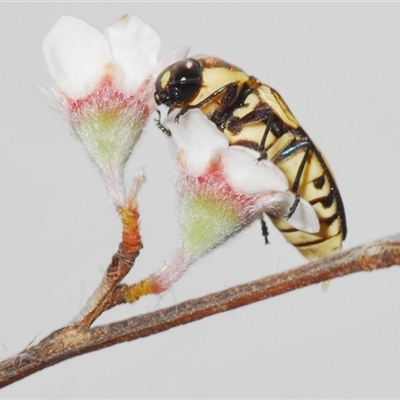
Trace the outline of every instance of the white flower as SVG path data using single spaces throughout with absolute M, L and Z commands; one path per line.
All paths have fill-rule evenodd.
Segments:
M 104 34 L 83 20 L 68 16 L 60 17 L 43 41 L 43 49 L 45 60 L 55 84 L 50 94 L 42 87 L 40 91 L 53 108 L 59 108 L 66 116 L 75 134 L 81 141 L 100 170 L 109 190 L 111 198 L 117 208 L 122 207 L 126 199 L 123 182 L 123 168 L 155 105 L 153 98 L 153 81 L 159 72 L 171 63 L 185 57 L 187 51 L 183 49 L 176 50 L 157 62 L 160 45 L 160 39 L 157 33 L 137 16 L 127 15 L 118 20 L 115 24 L 105 29 Z
M 178 164 L 179 214 L 180 244 L 174 259 L 148 278 L 146 282 L 147 293 L 160 293 L 172 285 L 195 260 L 214 248 L 266 213 L 272 216 L 287 219 L 297 197 L 289 190 L 287 178 L 277 166 L 268 160 L 259 160 L 259 153 L 241 146 L 230 146 L 225 136 L 198 110 L 192 110 L 180 118 L 179 123 L 174 123 L 172 114 L 167 118 L 166 123 L 176 144 L 176 155 Z M 318 232 L 319 222 L 313 207 L 301 197 L 295 210 L 287 221 L 297 229 L 309 232 Z

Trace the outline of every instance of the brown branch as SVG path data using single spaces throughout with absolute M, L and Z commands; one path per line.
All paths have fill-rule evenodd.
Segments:
M 139 254 L 139 250 L 132 253 L 126 251 L 125 243 L 121 243 L 118 251 L 112 258 L 112 260 L 100 284 L 83 309 L 75 318 L 71 323 L 84 327 L 90 327 L 95 320 L 106 310 L 116 305 L 116 304 L 112 297 L 115 296 L 115 292 L 119 294 L 119 284 L 123 278 L 127 275 L 133 266 L 136 259 Z
M 70 358 L 120 343 L 144 337 L 167 330 L 173 327 L 195 321 L 205 317 L 226 311 L 303 287 L 360 271 L 370 271 L 395 265 L 400 265 L 400 235 L 389 238 L 358 247 L 306 265 L 255 281 L 197 299 L 184 302 L 172 307 L 122 321 L 103 326 L 88 328 L 80 326 L 69 326 L 53 333 L 37 344 L 32 346 L 15 356 L 0 363 L 0 388 L 45 368 Z
M 114 255 L 110 264 L 98 287 L 89 299 L 84 307 L 72 322 L 73 325 L 88 329 L 93 323 L 104 311 L 118 304 L 114 300 L 115 293 L 120 293 L 119 284 L 132 268 L 139 253 L 142 247 L 142 243 L 139 228 L 139 213 L 137 209 L 136 198 L 137 193 L 144 181 L 144 176 L 139 173 L 136 177 L 133 190 L 124 207 L 118 210 L 120 215 L 123 228 L 122 237 L 122 241 L 119 246 L 118 250 Z

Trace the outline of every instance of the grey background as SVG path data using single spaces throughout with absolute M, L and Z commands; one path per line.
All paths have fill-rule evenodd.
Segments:
M 119 219 L 109 203 L 102 181 L 60 116 L 43 104 L 29 84 L 28 75 L 43 83 L 50 81 L 41 52 L 42 40 L 59 16 L 67 14 L 80 17 L 102 30 L 125 13 L 137 14 L 157 30 L 163 40 L 162 55 L 178 46 L 191 45 L 191 54 L 211 54 L 236 64 L 278 90 L 308 133 L 324 152 L 334 171 L 345 203 L 349 231 L 345 249 L 399 231 L 399 178 L 400 42 L 399 4 L 231 3 L 1 3 L 0 8 L 0 236 L 0 358 L 6 358 L 68 322 L 78 312 L 99 281 L 120 239 Z M 361 273 L 332 281 L 327 294 L 317 285 L 143 339 L 72 359 L 38 373 L 0 391 L 0 398 L 31 397 L 153 397 L 400 397 L 399 269 L 395 268 L 372 273 Z M 162 297 L 149 297 L 133 306 L 122 306 L 100 317 L 99 324 L 154 310 L 299 265 L 306 261 L 274 229 L 271 235 L 272 246 L 264 247 L 258 224 L 253 226 L 196 264 L 172 290 Z M 150 124 L 129 165 L 130 176 L 144 165 L 148 180 L 139 197 L 145 247 L 127 281 L 132 282 L 148 275 L 173 253 L 176 237 L 173 191 L 171 187 L 172 162 L 166 139 Z

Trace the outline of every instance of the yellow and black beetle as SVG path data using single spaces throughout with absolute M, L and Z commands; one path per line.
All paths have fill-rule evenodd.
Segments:
M 320 223 L 320 231 L 314 234 L 296 230 L 287 221 L 272 218 L 274 224 L 283 234 L 288 242 L 292 243 L 304 256 L 310 259 L 322 257 L 340 249 L 347 232 L 344 206 L 332 173 L 325 158 L 300 125 L 279 94 L 273 89 L 250 76 L 240 69 L 217 58 L 205 56 L 201 56 L 180 61 L 166 68 L 158 77 L 155 84 L 155 99 L 158 105 L 163 104 L 171 109 L 180 109 L 176 119 L 191 109 L 198 108 L 226 135 L 231 145 L 241 145 L 259 151 L 260 159 L 266 158 L 272 161 L 285 173 L 292 191 L 306 200 L 313 206 Z M 267 228 L 262 220 L 262 230 L 267 242 Z

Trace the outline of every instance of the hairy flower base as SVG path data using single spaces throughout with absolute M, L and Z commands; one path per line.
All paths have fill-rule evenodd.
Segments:
M 219 203 L 212 194 L 202 193 L 198 196 L 191 194 L 186 198 L 183 199 L 181 210 L 183 213 L 188 215 L 182 222 L 181 228 L 182 244 L 182 248 L 193 254 L 199 255 L 216 246 L 216 243 L 223 241 L 226 236 L 227 232 L 234 231 L 242 225 L 241 220 L 238 216 L 236 207 L 231 205 L 225 206 Z
M 116 87 L 113 78 L 109 75 L 104 77 L 96 89 L 84 98 L 72 99 L 59 90 L 56 96 L 58 101 L 70 124 L 76 136 L 83 144 L 91 158 L 98 167 L 108 188 L 112 202 L 118 209 L 125 204 L 125 194 L 123 180 L 123 171 L 125 164 L 141 134 L 150 112 L 147 80 L 134 95 L 127 96 L 121 93 Z
M 252 212 L 256 207 L 258 196 L 251 196 L 235 191 L 227 181 L 221 164 L 218 160 L 210 163 L 206 171 L 199 177 L 185 175 L 183 170 L 181 171 L 180 194 L 180 248 L 194 259 L 198 258 L 223 242 L 253 220 Z
M 116 88 L 111 77 L 107 75 L 100 83 L 97 89 L 84 98 L 80 99 L 71 99 L 61 92 L 58 93 L 58 99 L 77 137 L 83 141 L 92 157 L 100 168 L 116 162 L 124 163 L 128 157 L 134 145 L 139 138 L 150 112 L 149 105 L 149 94 L 146 89 L 146 85 L 134 95 L 126 97 Z

